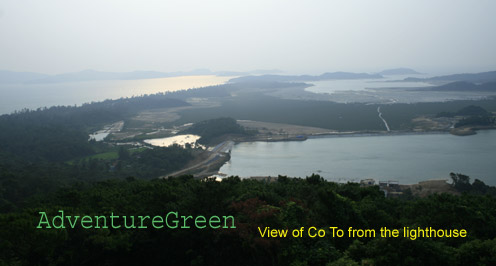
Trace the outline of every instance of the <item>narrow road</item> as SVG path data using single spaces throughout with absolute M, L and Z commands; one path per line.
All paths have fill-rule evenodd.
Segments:
M 377 109 L 378 115 L 379 113 L 379 118 L 383 121 L 386 128 L 389 133 L 390 131 L 390 129 L 388 125 L 386 120 L 382 117 L 382 113 L 380 111 L 380 105 Z
M 178 176 L 186 173 L 192 171 L 198 170 L 202 168 L 207 167 L 213 163 L 218 159 L 223 156 L 224 156 L 224 153 L 229 153 L 234 143 L 233 141 L 225 141 L 215 147 L 210 151 L 208 152 L 210 153 L 208 157 L 204 160 L 203 161 L 192 166 L 161 177 L 159 178 L 166 178 L 170 176 Z

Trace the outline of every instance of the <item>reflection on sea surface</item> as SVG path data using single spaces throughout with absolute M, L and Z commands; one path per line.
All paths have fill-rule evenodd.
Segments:
M 8 113 L 25 108 L 32 109 L 61 105 L 70 105 L 88 103 L 94 101 L 100 101 L 108 99 L 117 99 L 123 97 L 128 97 L 161 92 L 173 91 L 222 84 L 223 84 L 233 77 L 222 76 L 206 75 L 204 76 L 188 76 L 165 78 L 133 80 L 115 80 L 93 81 L 71 82 L 39 84 L 0 84 L 0 90 L 2 97 L 0 97 L 0 114 Z

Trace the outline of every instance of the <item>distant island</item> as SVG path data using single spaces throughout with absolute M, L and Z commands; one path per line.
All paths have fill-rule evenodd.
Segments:
M 382 75 L 378 74 L 358 73 L 346 72 L 327 72 L 317 76 L 309 75 L 272 75 L 250 76 L 245 76 L 231 79 L 230 82 L 292 82 L 297 81 L 299 82 L 306 81 L 337 80 L 363 79 L 380 79 L 384 78 Z

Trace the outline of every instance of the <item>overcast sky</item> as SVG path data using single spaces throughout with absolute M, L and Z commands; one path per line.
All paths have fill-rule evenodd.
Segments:
M 496 1 L 490 0 L 389 0 L 340 1 L 336 0 L 244 0 L 193 1 L 185 0 L 130 1 L 120 0 L 0 0 L 0 69 L 38 72 L 50 74 L 92 69 L 106 71 L 156 70 L 161 71 L 185 71 L 200 68 L 243 71 L 258 69 L 280 69 L 290 73 L 318 73 L 328 71 L 354 71 L 374 72 L 385 68 L 410 67 L 426 72 L 471 72 L 496 70 Z

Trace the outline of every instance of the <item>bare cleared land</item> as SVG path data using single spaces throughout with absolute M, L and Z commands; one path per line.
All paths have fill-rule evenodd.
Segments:
M 437 118 L 425 116 L 420 116 L 418 117 L 413 119 L 412 121 L 413 131 L 415 132 L 438 131 L 448 131 L 452 128 L 456 121 L 456 119 L 443 117 Z
M 444 178 L 439 180 L 430 180 L 419 182 L 418 184 L 404 185 L 400 185 L 401 190 L 404 191 L 410 189 L 413 196 L 424 197 L 434 194 L 439 193 L 437 194 L 445 193 L 459 195 L 460 193 L 453 188 Z
M 337 131 L 333 130 L 326 129 L 314 127 L 311 127 L 294 125 L 278 123 L 273 123 L 256 121 L 246 120 L 237 120 L 238 124 L 248 129 L 253 129 L 258 130 L 259 134 L 265 134 L 263 135 L 271 134 L 276 135 L 278 134 L 294 136 L 299 135 L 309 135 L 331 133 L 337 133 Z

